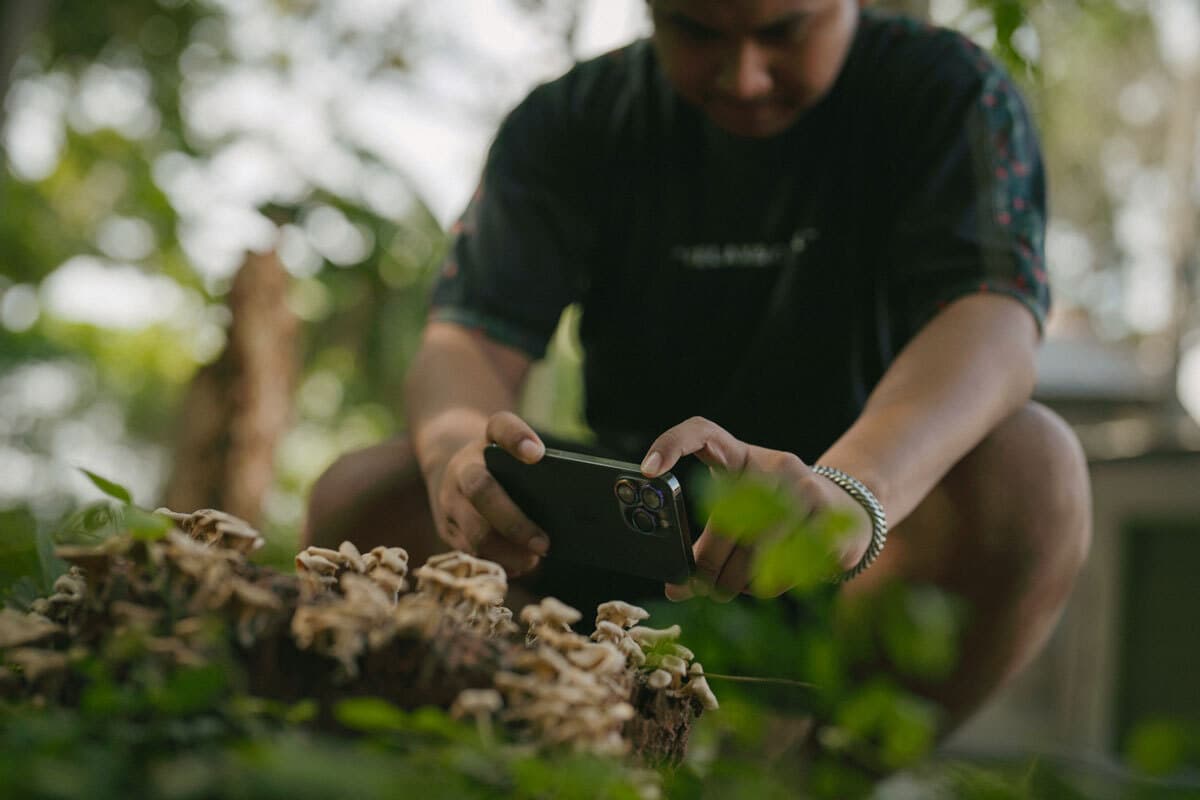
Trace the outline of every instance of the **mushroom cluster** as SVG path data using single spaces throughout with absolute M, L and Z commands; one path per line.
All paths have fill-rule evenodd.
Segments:
M 500 565 L 456 551 L 432 556 L 416 572 L 416 592 L 407 592 L 407 554 L 403 549 L 378 547 L 362 556 L 351 542 L 343 542 L 337 551 L 311 547 L 297 555 L 296 562 L 303 589 L 303 599 L 292 619 L 292 635 L 299 647 L 328 655 L 340 663 L 344 677 L 353 678 L 359 673 L 358 658 L 366 652 L 383 648 L 400 635 L 430 640 L 448 632 L 442 627 L 461 628 L 484 636 L 505 636 L 516 631 L 511 611 L 502 605 L 507 589 L 506 575 Z
M 0 614 L 0 685 L 36 696 L 51 696 L 61 687 L 77 655 L 102 650 L 112 637 L 125 637 L 138 646 L 120 648 L 128 659 L 144 657 L 167 666 L 204 664 L 214 655 L 211 618 L 214 612 L 232 622 L 239 642 L 246 647 L 270 626 L 280 624 L 286 615 L 284 608 L 287 583 L 246 563 L 245 555 L 261 545 L 261 537 L 243 521 L 219 512 L 206 511 L 191 515 L 163 512 L 179 525 L 157 540 L 144 542 L 128 534 L 112 537 L 95 546 L 66 545 L 56 548 L 56 555 L 69 563 L 68 571 L 56 579 L 50 596 L 33 600 L 26 616 L 10 610 Z
M 527 649 L 514 655 L 511 669 L 497 672 L 493 681 L 507 702 L 501 718 L 528 732 L 537 740 L 548 745 L 567 745 L 576 750 L 601 755 L 619 755 L 628 751 L 628 743 L 620 734 L 625 723 L 634 716 L 634 709 L 627 701 L 629 695 L 628 664 L 625 656 L 614 646 L 605 642 L 593 642 L 571 630 L 570 625 L 582 618 L 580 612 L 553 598 L 545 598 L 539 604 L 526 606 L 521 613 L 521 620 L 527 624 Z
M 704 675 L 702 665 L 694 660 L 693 652 L 677 642 L 681 632 L 679 625 L 673 625 L 667 628 L 659 629 L 638 626 L 627 630 L 628 637 L 637 644 L 644 654 L 643 667 L 646 685 L 652 689 L 666 692 L 673 697 L 695 698 L 705 710 L 715 710 L 720 706 Z
M 376 671 L 419 670 L 422 678 L 406 688 L 420 702 L 429 702 L 425 689 L 453 679 L 446 701 L 462 688 L 451 713 L 474 718 L 487 737 L 495 720 L 539 744 L 610 756 L 627 753 L 641 723 L 659 712 L 642 708 L 648 690 L 696 702 L 665 704 L 690 714 L 717 704 L 692 653 L 678 643 L 678 625 L 660 630 L 642 626 L 649 613 L 619 600 L 600 605 L 590 639 L 573 631 L 582 614 L 553 597 L 522 608 L 519 627 L 504 604 L 508 580 L 502 566 L 461 552 L 437 554 L 409 576 L 408 554 L 403 549 L 378 547 L 364 554 L 348 541 L 335 550 L 310 547 L 296 555 L 296 577 L 254 565 L 247 558 L 263 541 L 247 523 L 212 509 L 183 514 L 162 510 L 178 526 L 151 542 L 124 533 L 95 546 L 62 546 L 55 552 L 71 565 L 47 597 L 34 601 L 29 613 L 0 609 L 0 696 L 65 697 L 80 675 L 72 668 L 82 652 L 103 652 L 114 635 L 137 645 L 120 650 L 130 659 L 149 659 L 158 667 L 203 665 L 225 651 L 225 632 L 231 622 L 243 654 L 293 652 L 252 646 L 286 636 L 301 650 L 329 657 L 293 688 L 309 692 L 315 681 L 377 680 Z
M 262 547 L 265 541 L 258 531 L 239 518 L 215 509 L 203 509 L 190 513 L 175 512 L 166 508 L 159 508 L 155 512 L 175 521 L 176 525 L 192 538 L 204 544 L 222 548 L 245 554 L 249 554 Z
M 306 599 L 318 597 L 340 586 L 341 577 L 347 573 L 364 575 L 388 594 L 393 602 L 408 588 L 408 554 L 403 548 L 377 546 L 364 555 L 350 541 L 344 541 L 337 550 L 311 546 L 296 555 L 295 564 Z
M 396 604 L 386 591 L 369 578 L 354 572 L 344 572 L 339 581 L 339 593 L 329 596 L 323 601 L 307 603 L 298 606 L 292 619 L 291 629 L 294 640 L 301 649 L 310 649 L 336 659 L 342 667 L 347 678 L 354 678 L 358 673 L 358 657 L 369 649 L 376 650 L 389 643 L 397 633 L 398 627 L 395 617 Z
M 506 636 L 518 630 L 512 619 L 512 611 L 502 604 L 508 591 L 506 574 L 499 564 L 456 551 L 452 551 L 430 557 L 415 573 L 419 593 L 428 593 L 454 617 L 471 629 L 489 636 Z

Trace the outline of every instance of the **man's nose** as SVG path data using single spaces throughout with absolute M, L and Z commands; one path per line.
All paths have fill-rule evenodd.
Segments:
M 718 76 L 717 89 L 726 96 L 741 101 L 751 101 L 759 99 L 770 93 L 773 83 L 768 55 L 753 42 L 736 44 L 729 53 Z

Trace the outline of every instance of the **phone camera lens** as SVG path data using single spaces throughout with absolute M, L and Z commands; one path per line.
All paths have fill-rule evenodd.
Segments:
M 622 478 L 614 485 L 616 495 L 621 502 L 627 505 L 632 505 L 636 503 L 638 498 L 638 491 L 633 482 L 628 479 Z
M 652 533 L 656 528 L 656 521 L 654 516 L 643 508 L 636 508 L 631 515 L 631 520 L 635 528 L 642 533 Z
M 640 498 L 643 505 L 647 508 L 653 510 L 659 510 L 664 506 L 663 494 L 657 487 L 647 484 L 641 487 L 640 494 Z

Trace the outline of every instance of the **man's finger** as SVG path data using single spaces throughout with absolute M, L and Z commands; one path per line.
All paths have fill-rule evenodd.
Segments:
M 464 502 L 461 498 L 446 507 L 446 542 L 453 548 L 474 554 L 481 542 L 485 540 L 490 530 L 490 525 L 469 502 Z
M 715 582 L 717 591 L 713 593 L 713 597 L 719 602 L 726 602 L 746 590 L 750 581 L 750 564 L 752 556 L 750 550 L 744 547 L 736 547 L 726 560 L 720 573 Z
M 477 556 L 498 563 L 503 567 L 510 578 L 520 577 L 535 568 L 540 561 L 539 557 L 530 552 L 527 548 L 513 543 L 502 537 L 493 534 L 485 538 L 478 548 Z
M 515 457 L 526 463 L 535 463 L 541 459 L 545 451 L 545 445 L 530 425 L 518 416 L 510 412 L 498 412 L 489 417 L 486 432 L 488 440 L 496 443 Z
M 655 477 L 672 468 L 685 455 L 695 454 L 703 463 L 727 470 L 740 471 L 746 463 L 748 446 L 714 423 L 701 417 L 693 417 L 663 433 L 651 444 L 641 465 L 642 472 L 648 477 Z
M 706 527 L 693 547 L 693 553 L 696 566 L 696 576 L 711 585 L 715 585 L 724 568 L 729 557 L 735 551 L 736 543 L 731 539 L 718 535 Z
M 541 529 L 526 517 L 482 464 L 469 464 L 462 469 L 459 478 L 459 488 L 462 493 L 496 533 L 507 540 L 542 556 L 549 550 L 549 539 Z

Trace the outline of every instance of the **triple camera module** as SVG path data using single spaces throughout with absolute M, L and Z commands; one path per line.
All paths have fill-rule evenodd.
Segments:
M 634 530 L 646 534 L 654 533 L 660 526 L 669 524 L 664 512 L 665 501 L 663 493 L 659 488 L 641 479 L 626 477 L 622 477 L 614 484 L 614 492 L 621 506 L 622 515 L 627 525 Z

